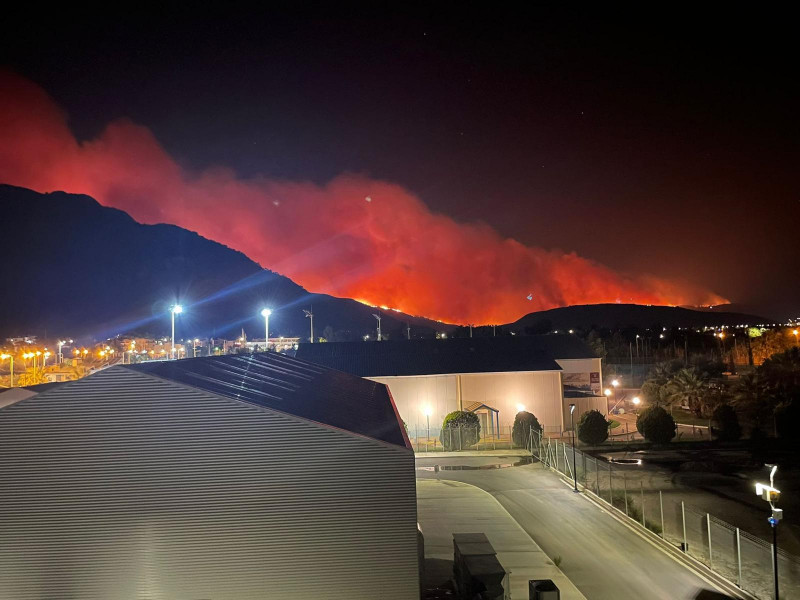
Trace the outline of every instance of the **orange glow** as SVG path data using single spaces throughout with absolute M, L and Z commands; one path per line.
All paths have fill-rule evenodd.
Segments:
M 324 185 L 257 178 L 242 180 L 230 169 L 212 168 L 199 172 L 186 171 L 169 155 L 147 128 L 125 120 L 112 121 L 96 139 L 78 142 L 68 128 L 65 115 L 40 87 L 21 77 L 0 70 L 0 181 L 44 191 L 60 190 L 91 195 L 102 204 L 125 210 L 140 223 L 173 223 L 239 250 L 264 266 L 289 277 L 311 291 L 352 298 L 372 306 L 387 305 L 412 314 L 458 323 L 505 323 L 533 311 L 574 304 L 628 302 L 643 304 L 719 304 L 726 300 L 692 285 L 648 276 L 629 278 L 581 256 L 524 245 L 481 223 L 460 223 L 444 215 L 433 213 L 419 198 L 399 185 L 358 175 L 341 175 Z

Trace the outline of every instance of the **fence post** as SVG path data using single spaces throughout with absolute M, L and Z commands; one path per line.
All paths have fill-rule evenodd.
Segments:
M 663 499 L 662 492 L 663 491 L 659 490 L 660 515 L 661 519 L 662 539 L 666 540 L 665 524 L 664 520 L 663 503 Z
M 613 491 L 612 468 L 612 464 L 613 463 L 609 462 L 609 492 L 610 496 L 609 498 L 609 502 L 612 508 L 613 508 Z
M 459 440 L 459 451 L 463 450 L 462 449 L 462 436 L 461 432 L 462 428 L 460 427 L 457 428 Z
M 709 547 L 709 565 L 713 570 L 713 556 L 712 547 L 711 530 L 711 526 L 710 515 L 708 512 L 706 516 L 707 524 L 708 541 Z
M 623 484 L 624 490 L 625 510 L 626 516 L 629 516 L 628 511 L 627 486 L 626 479 L 626 475 L 624 471 L 623 472 Z
M 683 551 L 688 553 L 688 545 L 686 533 L 685 509 L 684 501 L 681 501 L 682 524 L 683 532 Z
M 738 573 L 737 582 L 738 587 L 742 588 L 743 583 L 742 580 L 741 550 L 740 533 L 738 526 L 735 531 L 735 534 L 737 554 Z
M 599 490 L 599 466 L 597 458 L 594 458 L 594 463 L 596 475 L 596 494 L 599 498 L 600 497 Z
M 643 483 L 640 479 L 641 502 L 641 514 L 642 526 L 646 528 L 645 509 L 644 494 L 643 487 Z

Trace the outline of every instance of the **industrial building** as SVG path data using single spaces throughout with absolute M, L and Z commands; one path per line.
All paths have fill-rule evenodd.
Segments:
M 447 413 L 458 410 L 474 411 L 479 417 L 483 435 L 499 431 L 500 426 L 511 426 L 517 412 L 524 410 L 534 413 L 547 432 L 561 432 L 570 428 L 569 404 L 576 404 L 575 421 L 585 411 L 595 409 L 607 414 L 608 404 L 601 391 L 602 374 L 601 359 L 582 341 L 571 335 L 539 335 L 368 342 L 301 344 L 295 354 L 299 358 L 385 384 L 389 387 L 401 417 L 409 428 L 439 427 Z
M 10 393 L 0 407 L 0 532 L 0 596 L 17 600 L 49 598 L 173 600 L 177 599 L 240 600 L 272 598 L 406 599 L 419 597 L 419 579 L 414 456 L 387 389 L 383 385 L 274 353 L 188 359 L 111 367 L 75 382 Z

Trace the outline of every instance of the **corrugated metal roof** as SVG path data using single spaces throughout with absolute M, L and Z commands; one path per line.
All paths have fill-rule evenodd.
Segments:
M 515 336 L 393 341 L 301 344 L 296 353 L 297 357 L 318 364 L 363 377 L 430 375 L 437 374 L 561 370 L 555 359 L 596 358 L 596 354 L 576 337 L 565 335 L 544 335 L 540 336 Z
M 166 361 L 153 361 L 122 367 L 203 390 L 216 395 L 276 410 L 302 418 L 397 445 L 406 447 L 406 440 L 394 406 L 384 385 L 276 353 L 258 353 Z

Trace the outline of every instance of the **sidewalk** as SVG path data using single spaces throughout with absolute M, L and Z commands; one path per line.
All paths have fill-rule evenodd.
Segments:
M 511 450 L 474 450 L 447 452 L 415 452 L 415 458 L 441 458 L 464 457 L 531 457 L 530 451 L 523 449 L 513 449 Z
M 497 558 L 510 575 L 512 598 L 519 600 L 528 599 L 528 581 L 532 579 L 552 579 L 559 588 L 562 600 L 587 600 L 498 502 L 488 493 L 474 486 L 460 482 L 444 480 L 423 480 L 417 479 L 418 518 L 425 540 L 426 576 L 428 582 L 444 582 L 452 576 L 453 549 L 452 533 L 457 532 L 484 532 L 497 553 Z

